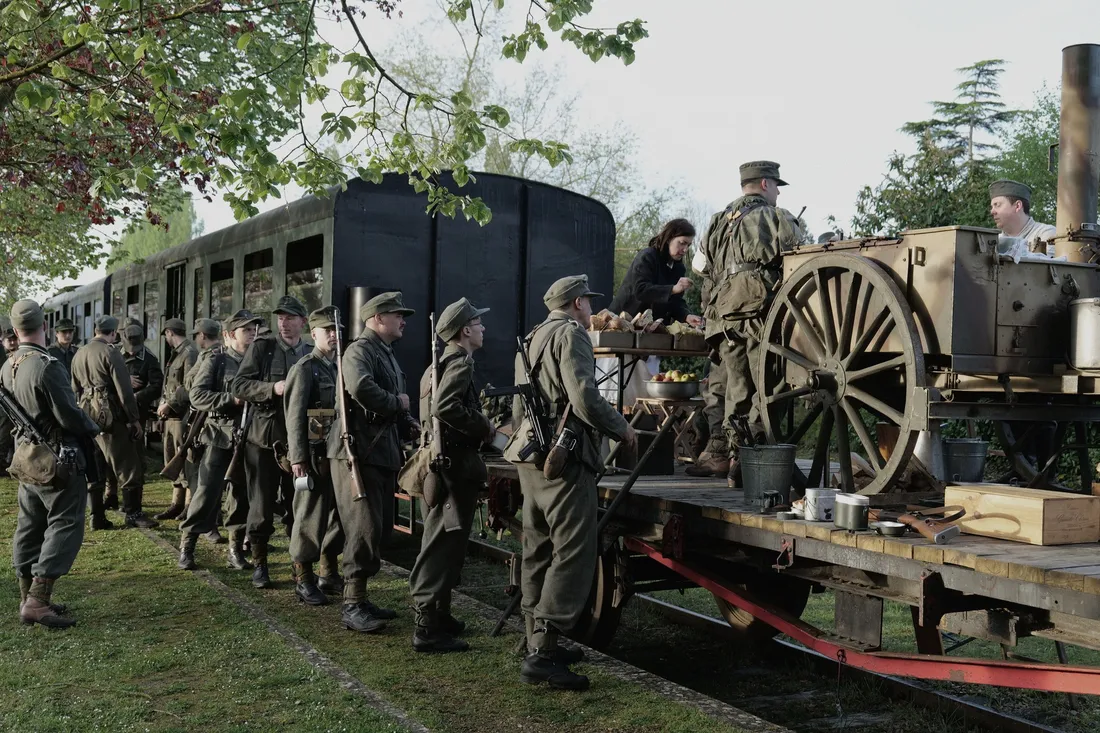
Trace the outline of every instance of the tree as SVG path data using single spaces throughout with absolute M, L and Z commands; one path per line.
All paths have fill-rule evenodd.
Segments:
M 112 250 L 109 263 L 138 262 L 151 255 L 187 241 L 201 234 L 203 230 L 203 221 L 197 217 L 191 197 L 181 194 L 174 204 L 174 208 L 167 209 L 163 216 L 157 215 L 156 221 L 139 223 L 134 229 L 123 234 Z
M 1036 220 L 1053 224 L 1056 218 L 1057 196 L 1057 175 L 1049 169 L 1049 147 L 1059 141 L 1060 103 L 1058 91 L 1044 88 L 1037 92 L 1033 108 L 1020 113 L 1006 133 L 1003 142 L 1003 152 L 996 164 L 997 177 L 1023 182 L 1032 189 L 1031 214 Z
M 71 275 L 98 260 L 105 235 L 91 227 L 156 216 L 171 185 L 182 185 L 208 197 L 218 190 L 240 219 L 258 213 L 257 205 L 291 183 L 318 194 L 354 175 L 377 182 L 386 170 L 406 174 L 417 191 L 426 192 L 430 210 L 452 217 L 460 212 L 483 223 L 491 216 L 483 202 L 439 187 L 437 173 L 449 168 L 460 187 L 468 176 L 469 162 L 485 149 L 488 134 L 508 128 L 509 110 L 489 99 L 478 105 L 461 87 L 430 92 L 403 82 L 388 71 L 389 60 L 367 41 L 362 28 L 395 12 L 398 0 L 132 0 L 44 3 L 37 0 L 0 0 L 0 154 L 0 242 L 9 278 Z M 596 60 L 610 55 L 630 64 L 636 43 L 648 34 L 641 20 L 631 20 L 603 29 L 582 25 L 592 8 L 592 0 L 531 1 L 521 26 L 503 34 L 502 56 L 520 62 L 535 48 L 546 49 L 552 34 Z M 571 159 L 567 147 L 550 139 L 506 137 L 509 150 L 539 156 L 553 165 Z M 411 112 L 428 108 L 448 121 L 430 138 L 413 134 L 406 124 Z M 470 0 L 446 0 L 441 9 L 454 24 L 467 24 L 481 38 Z M 321 21 L 333 21 L 350 30 L 351 44 L 341 49 L 316 34 Z M 330 142 L 349 147 L 347 155 L 333 160 L 322 151 Z M 318 124 L 307 126 L 307 110 L 320 112 Z M 30 238 L 50 254 L 44 256 L 25 244 Z M 52 213 L 66 214 L 55 225 Z

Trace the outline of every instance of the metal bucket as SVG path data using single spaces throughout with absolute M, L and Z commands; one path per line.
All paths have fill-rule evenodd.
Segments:
M 796 445 L 787 444 L 740 447 L 740 458 L 746 503 L 755 504 L 766 491 L 776 491 L 782 496 L 782 504 L 789 504 L 791 483 L 795 464 Z
M 978 438 L 963 438 L 959 439 L 943 439 L 943 446 L 946 481 L 979 482 L 983 480 L 988 447 L 988 443 Z
M 1082 298 L 1071 301 L 1069 305 L 1071 366 L 1078 369 L 1093 370 L 1100 370 L 1100 298 Z

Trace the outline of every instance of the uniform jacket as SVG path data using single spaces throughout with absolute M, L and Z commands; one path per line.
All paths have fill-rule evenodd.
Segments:
M 400 442 L 401 432 L 406 429 L 410 418 L 401 409 L 397 394 L 406 393 L 406 381 L 391 348 L 373 330 L 367 329 L 362 337 L 351 343 L 345 350 L 342 365 L 346 388 L 353 401 L 349 407 L 360 460 L 365 464 L 397 472 L 403 464 Z
M 627 432 L 627 422 L 597 390 L 594 377 L 595 363 L 591 341 L 584 328 L 563 311 L 556 310 L 526 338 L 527 350 L 537 384 L 553 410 L 549 429 L 553 431 L 567 404 L 572 406 L 572 417 L 569 425 L 580 437 L 579 459 L 592 471 L 599 472 L 601 465 L 597 441 L 599 432 L 621 440 Z M 514 424 L 518 426 L 505 449 L 504 457 L 514 463 L 521 463 L 519 454 L 528 442 L 527 435 L 531 428 L 517 396 L 514 405 Z M 521 358 L 517 354 L 515 377 L 517 385 L 526 382 Z
M 234 403 L 231 386 L 244 356 L 231 348 L 220 345 L 207 350 L 190 373 L 192 377 L 189 393 L 190 402 L 194 409 L 208 413 L 199 441 L 203 444 L 225 449 L 233 448 L 233 433 L 239 422 L 242 408 Z
M 275 441 L 285 442 L 287 437 L 282 398 L 275 394 L 274 384 L 285 380 L 292 366 L 311 351 L 312 345 L 302 339 L 294 348 L 285 342 L 275 333 L 257 339 L 249 346 L 232 382 L 232 392 L 234 396 L 252 403 L 255 409 L 247 437 L 249 443 L 270 448 Z
M 130 375 L 137 378 L 142 382 L 142 386 L 135 391 L 135 395 L 141 416 L 144 417 L 153 411 L 153 406 L 162 393 L 164 382 L 164 377 L 159 360 L 143 345 L 133 353 L 122 351 L 125 364 Z
M 433 411 L 431 401 L 431 366 L 426 370 L 420 382 L 420 414 L 426 426 L 430 416 L 438 417 L 442 425 L 444 453 L 451 461 L 453 474 L 464 477 L 484 477 L 484 466 L 479 453 L 480 446 L 488 439 L 492 431 L 491 425 L 483 412 L 474 380 L 475 362 L 462 346 L 449 343 L 439 357 L 438 372 L 439 387 Z
M 804 234 L 796 219 L 786 210 L 769 205 L 763 195 L 752 194 L 735 199 L 724 211 L 713 216 L 703 246 L 711 279 L 705 311 L 708 318 L 706 332 L 707 339 L 737 325 L 738 321 L 764 314 L 781 277 L 780 265 L 782 253 L 791 249 L 803 241 Z M 730 269 L 737 265 L 754 265 L 762 268 L 734 273 Z
M 82 439 L 96 435 L 100 430 L 77 405 L 68 373 L 60 361 L 50 356 L 45 348 L 31 344 L 21 344 L 13 356 L 0 369 L 0 381 L 29 416 L 38 430 L 55 445 L 59 443 L 78 445 Z M 20 358 L 26 353 L 32 354 L 21 361 L 13 382 L 12 368 L 16 359 Z
M 48 349 L 48 353 L 59 361 L 64 367 L 67 373 L 71 373 L 71 365 L 74 357 L 78 349 L 77 345 L 73 343 L 66 347 L 63 347 L 55 341 Z
M 315 347 L 309 355 L 292 366 L 286 382 L 283 398 L 287 433 L 288 457 L 291 464 L 311 465 L 308 410 L 321 409 L 333 411 L 333 418 L 326 422 L 329 426 L 324 457 L 336 457 L 339 451 L 340 435 L 338 431 L 330 429 L 335 416 L 337 380 L 336 364 L 319 349 Z
M 128 423 L 140 422 L 140 414 L 123 355 L 119 350 L 97 337 L 90 340 L 88 344 L 79 349 L 72 362 L 72 389 L 79 402 L 84 393 L 94 389 L 103 391 L 108 396 L 116 415 Z
M 189 397 L 184 383 L 187 372 L 195 365 L 199 355 L 198 348 L 192 340 L 185 339 L 179 346 L 175 348 L 165 370 L 163 398 L 170 411 L 167 419 L 182 419 L 186 417 L 189 407 Z
M 655 319 L 662 319 L 665 324 L 687 321 L 688 309 L 682 294 L 673 294 L 672 289 L 679 279 L 686 276 L 686 268 L 683 262 L 672 259 L 668 254 L 647 246 L 636 255 L 609 308 L 615 314 L 625 311 L 632 316 L 651 308 Z

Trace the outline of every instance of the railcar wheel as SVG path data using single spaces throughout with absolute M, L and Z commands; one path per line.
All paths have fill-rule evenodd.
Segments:
M 764 605 L 783 611 L 796 617 L 800 617 L 806 607 L 811 589 L 810 583 L 793 577 L 778 574 L 735 586 L 745 590 Z M 780 633 L 769 625 L 751 614 L 731 604 L 720 596 L 714 595 L 720 613 L 735 633 L 748 643 L 765 642 Z
M 595 575 L 586 608 L 575 626 L 569 633 L 569 637 L 587 646 L 597 649 L 606 648 L 612 640 L 620 621 L 623 602 L 623 597 L 619 590 L 620 585 L 618 581 L 621 552 L 617 543 L 599 555 Z
M 795 472 L 796 485 L 815 487 L 829 484 L 828 455 L 838 456 L 842 488 L 851 492 L 856 487 L 849 457 L 854 443 L 875 471 L 874 478 L 858 492 L 872 495 L 886 490 L 905 471 L 920 431 L 912 428 L 914 411 L 927 409 L 916 391 L 926 383 L 923 350 L 909 303 L 891 275 L 871 259 L 847 253 L 827 253 L 815 256 L 784 281 L 767 315 L 756 375 L 763 423 L 770 442 L 800 444 L 805 438 L 813 459 L 809 473 Z M 877 421 L 897 426 L 897 431 L 875 431 Z

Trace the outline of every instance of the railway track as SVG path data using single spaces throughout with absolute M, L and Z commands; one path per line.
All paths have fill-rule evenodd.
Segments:
M 1063 729 L 1048 726 L 994 708 L 977 700 L 950 694 L 917 682 L 872 673 L 846 666 L 784 639 L 775 638 L 764 654 L 771 666 L 782 664 L 789 670 L 804 670 L 805 684 L 795 691 L 743 697 L 723 695 L 722 700 L 768 720 L 774 716 L 783 717 L 784 708 L 811 704 L 820 713 L 829 709 L 836 714 L 807 720 L 801 725 L 785 721 L 781 723 L 799 731 L 876 729 L 892 730 L 890 703 L 907 703 L 944 719 L 953 720 L 966 730 L 980 729 L 1008 733 L 1064 733 Z M 636 594 L 631 601 L 674 626 L 694 630 L 708 638 L 735 640 L 735 634 L 724 621 L 649 595 Z M 470 555 L 501 565 L 512 556 L 509 550 L 471 536 Z M 842 704 L 841 682 L 858 684 L 875 694 L 855 696 L 865 705 Z M 613 648 L 607 652 L 628 662 L 645 667 L 628 650 Z M 692 688 L 690 683 L 681 678 L 672 680 Z M 736 687 L 747 687 L 740 679 Z M 499 605 L 502 595 L 494 599 Z

